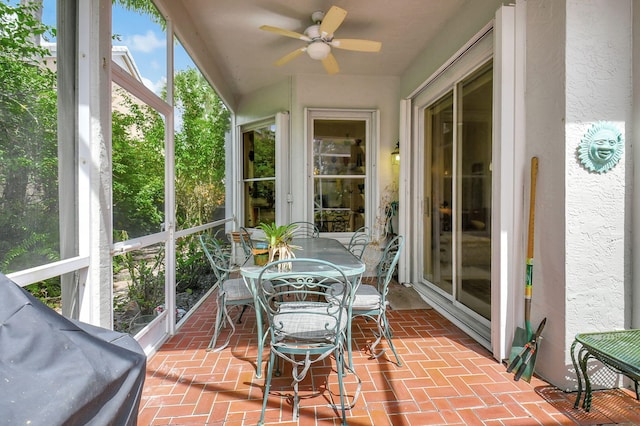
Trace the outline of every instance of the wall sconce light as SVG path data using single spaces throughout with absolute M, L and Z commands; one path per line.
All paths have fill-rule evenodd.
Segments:
M 391 153 L 391 159 L 392 165 L 399 165 L 400 161 L 400 155 L 399 142 L 398 140 L 394 149 Z

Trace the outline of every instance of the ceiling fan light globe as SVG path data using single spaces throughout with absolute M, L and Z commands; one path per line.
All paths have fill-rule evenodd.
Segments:
M 329 45 L 323 42 L 313 42 L 307 46 L 306 51 L 307 53 L 312 59 L 319 60 L 325 59 L 327 57 L 331 50 Z

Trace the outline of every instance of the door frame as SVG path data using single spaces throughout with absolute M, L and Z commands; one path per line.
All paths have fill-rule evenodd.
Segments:
M 407 152 L 411 163 L 401 169 L 400 182 L 400 204 L 407 207 L 400 210 L 400 231 L 408 236 L 405 267 L 400 270 L 401 282 L 411 282 L 424 299 L 430 300 L 425 285 L 420 284 L 422 269 L 419 236 L 422 230 L 415 227 L 421 221 L 425 201 L 421 195 L 422 187 L 419 173 L 422 167 L 423 147 L 415 110 L 416 101 L 432 84 L 434 80 L 450 69 L 462 55 L 489 33 L 493 33 L 492 51 L 494 67 L 492 175 L 492 275 L 491 324 L 490 329 L 471 327 L 435 302 L 433 307 L 454 324 L 492 352 L 495 359 L 501 360 L 507 358 L 513 334 L 523 313 L 523 289 L 522 283 L 524 246 L 516 230 L 522 229 L 523 206 L 513 200 L 523 200 L 525 190 L 516 183 L 522 180 L 516 171 L 525 168 L 525 120 L 524 101 L 526 25 L 526 9 L 520 2 L 515 5 L 503 6 L 496 12 L 495 19 L 484 27 L 401 103 L 401 114 L 400 145 L 403 152 Z M 415 188 L 416 184 L 420 184 L 420 191 Z

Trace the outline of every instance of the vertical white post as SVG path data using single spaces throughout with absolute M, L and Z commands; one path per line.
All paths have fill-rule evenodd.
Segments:
M 172 21 L 166 20 L 166 40 L 167 56 L 166 60 L 167 90 L 166 102 L 170 105 L 170 111 L 165 118 L 165 231 L 168 235 L 165 244 L 166 255 L 165 260 L 165 302 L 168 313 L 167 332 L 171 335 L 175 333 L 176 315 L 176 244 L 175 235 L 176 225 L 175 207 L 176 203 L 175 184 L 175 153 L 174 130 L 174 60 L 173 25 Z
M 81 292 L 80 320 L 89 323 L 111 329 L 113 322 L 112 298 L 113 294 L 111 251 L 112 233 L 111 118 L 111 0 L 76 0 L 78 5 L 78 115 L 79 149 L 79 225 L 80 233 L 79 250 L 81 255 L 89 254 L 91 260 L 86 283 Z
M 634 171 L 633 176 L 632 213 L 632 253 L 633 259 L 631 295 L 632 296 L 631 311 L 632 318 L 631 323 L 631 328 L 640 328 L 640 265 L 640 222 L 640 166 L 635 166 L 640 164 L 640 149 L 633 149 L 633 159 Z M 633 5 L 633 23 L 632 27 L 633 33 L 633 50 L 632 54 L 633 62 L 633 76 L 638 76 L 640 72 L 640 1 L 634 0 Z M 633 126 L 631 131 L 635 142 L 640 134 L 640 86 L 635 78 L 635 84 L 633 84 Z

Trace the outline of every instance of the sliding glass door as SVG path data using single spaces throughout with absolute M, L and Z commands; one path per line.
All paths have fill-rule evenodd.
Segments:
M 491 313 L 491 194 L 492 88 L 493 63 L 489 62 L 458 81 L 424 108 L 422 116 L 424 140 L 424 161 L 425 167 L 423 188 L 425 204 L 423 220 L 423 278 L 429 285 L 451 300 L 454 305 L 490 321 Z

